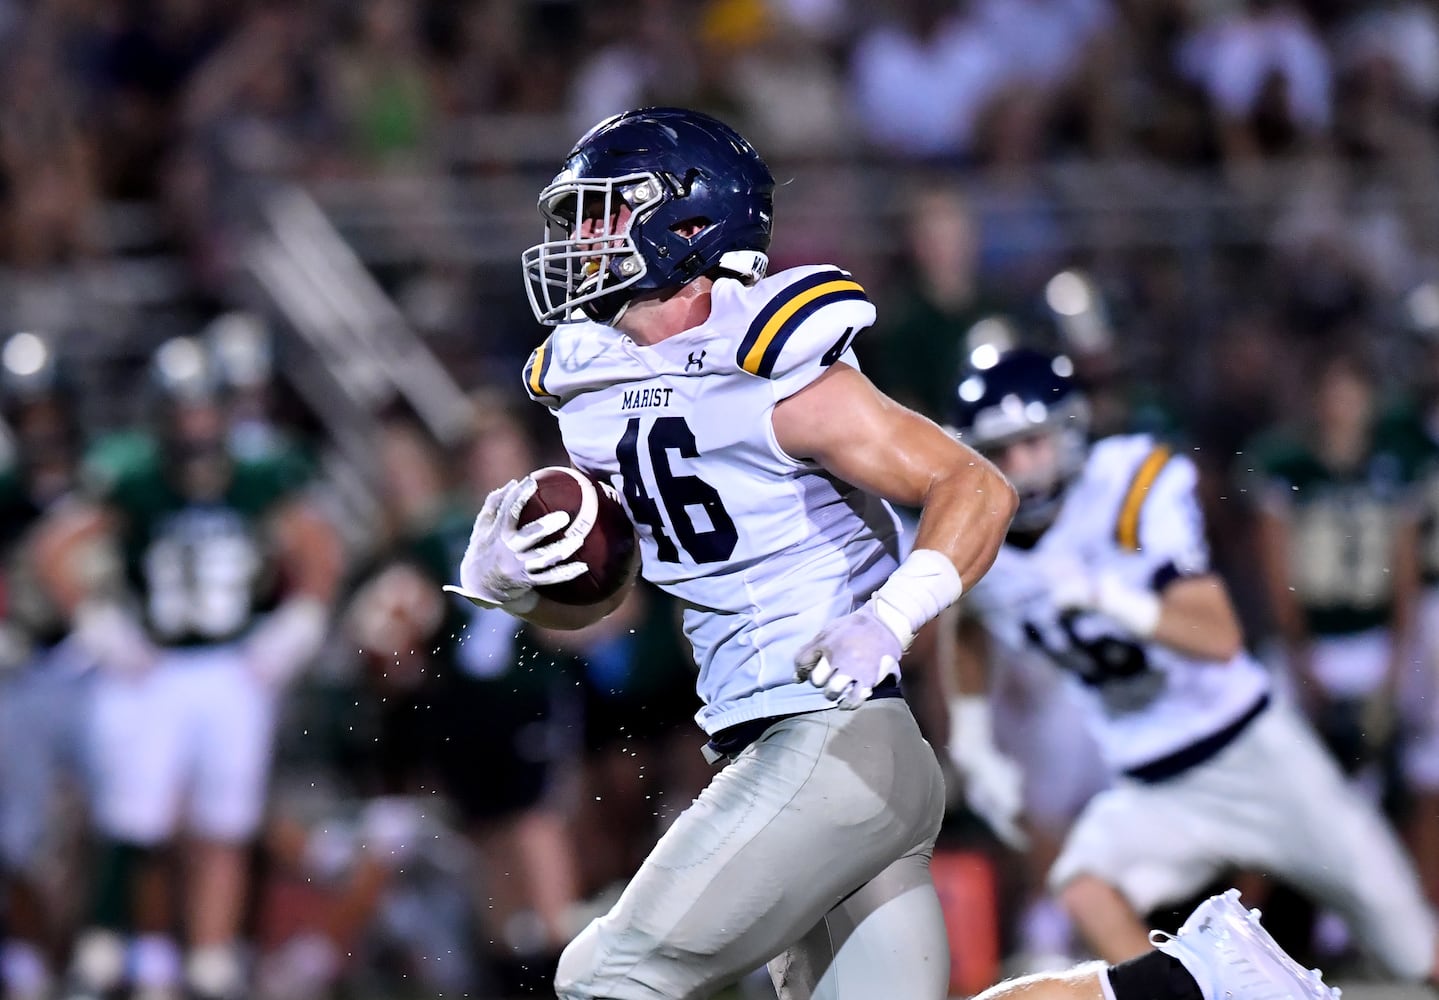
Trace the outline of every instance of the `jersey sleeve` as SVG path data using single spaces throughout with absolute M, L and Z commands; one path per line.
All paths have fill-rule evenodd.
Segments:
M 849 273 L 834 267 L 820 267 L 781 288 L 752 319 L 735 355 L 738 367 L 749 374 L 775 382 L 776 398 L 784 398 L 801 390 L 839 360 L 858 367 L 851 347 L 856 336 L 875 321 L 876 311 L 862 287 Z
M 1157 588 L 1178 577 L 1202 574 L 1209 571 L 1210 562 L 1203 518 L 1197 495 L 1198 470 L 1189 458 L 1174 454 L 1167 445 L 1156 445 L 1141 461 L 1127 487 L 1116 524 L 1116 540 L 1120 548 L 1141 554 L 1152 567 Z
M 532 400 L 542 403 L 552 408 L 558 405 L 560 401 L 559 397 L 547 390 L 546 386 L 552 360 L 552 338 L 547 338 L 529 355 L 522 370 L 522 378 L 525 390 Z
M 230 500 L 248 513 L 259 516 L 290 500 L 313 483 L 316 471 L 308 458 L 296 447 L 287 445 L 265 455 L 246 459 L 236 463 Z
M 123 508 L 142 503 L 149 484 L 159 479 L 160 471 L 157 450 L 153 440 L 134 432 L 118 432 L 101 438 L 88 449 L 80 464 L 79 476 L 81 488 L 86 497 L 97 502 L 114 504 Z

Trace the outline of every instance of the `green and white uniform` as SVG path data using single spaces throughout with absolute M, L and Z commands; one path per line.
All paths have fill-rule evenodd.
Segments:
M 276 698 L 245 660 L 244 637 L 275 599 L 280 583 L 268 552 L 264 521 L 305 482 L 306 465 L 288 453 L 235 459 L 229 485 L 217 501 L 189 502 L 171 486 L 160 444 L 144 435 L 126 434 L 98 442 L 85 463 L 86 483 L 120 517 L 120 541 L 126 574 L 145 625 L 162 654 L 158 666 L 137 678 L 102 674 L 97 687 L 93 734 L 98 824 L 111 837 L 136 844 L 167 840 L 180 827 L 218 839 L 244 839 L 253 833 L 261 820 Z
M 1329 697 L 1338 700 L 1362 699 L 1376 690 L 1383 681 L 1392 658 L 1393 581 L 1390 572 L 1397 531 L 1412 502 L 1409 466 L 1397 451 L 1376 445 L 1353 470 L 1332 471 L 1305 444 L 1275 439 L 1258 447 L 1255 463 L 1261 505 L 1285 517 L 1290 526 L 1290 584 L 1301 605 L 1313 649 L 1313 676 Z

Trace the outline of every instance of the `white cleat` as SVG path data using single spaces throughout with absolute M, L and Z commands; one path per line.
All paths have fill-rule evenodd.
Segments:
M 1261 925 L 1259 910 L 1246 910 L 1239 901 L 1240 892 L 1234 888 L 1208 899 L 1198 906 L 1174 937 L 1156 930 L 1149 937 L 1155 947 L 1179 960 L 1196 980 L 1206 1000 L 1339 1000 L 1341 990 L 1325 985 L 1319 970 L 1307 970 L 1288 955 Z

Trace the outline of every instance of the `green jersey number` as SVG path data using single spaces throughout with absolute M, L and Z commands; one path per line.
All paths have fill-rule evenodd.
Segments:
M 1329 502 L 1315 502 L 1296 509 L 1291 550 L 1294 563 L 1294 584 L 1303 603 L 1312 607 L 1378 608 L 1390 600 L 1392 583 L 1388 571 L 1394 544 L 1394 514 L 1384 503 L 1372 498 L 1352 495 Z
M 213 515 L 175 518 L 145 552 L 143 563 L 149 622 L 159 637 L 170 640 L 193 638 L 220 640 L 236 635 L 248 624 L 253 610 L 254 587 L 262 564 L 254 542 L 238 516 Z

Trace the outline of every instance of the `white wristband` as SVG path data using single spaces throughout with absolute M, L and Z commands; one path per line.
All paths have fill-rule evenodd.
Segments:
M 1160 596 L 1150 591 L 1129 586 L 1112 577 L 1101 577 L 1096 584 L 1095 596 L 1096 604 L 1095 609 L 1114 620 L 1136 638 L 1148 639 L 1153 636 L 1158 626 L 1162 611 L 1162 601 Z
M 961 596 L 964 588 L 959 573 L 949 558 L 936 550 L 915 549 L 901 564 L 885 583 L 873 593 L 870 603 L 876 615 L 899 639 L 903 648 L 908 649 L 918 630 Z

